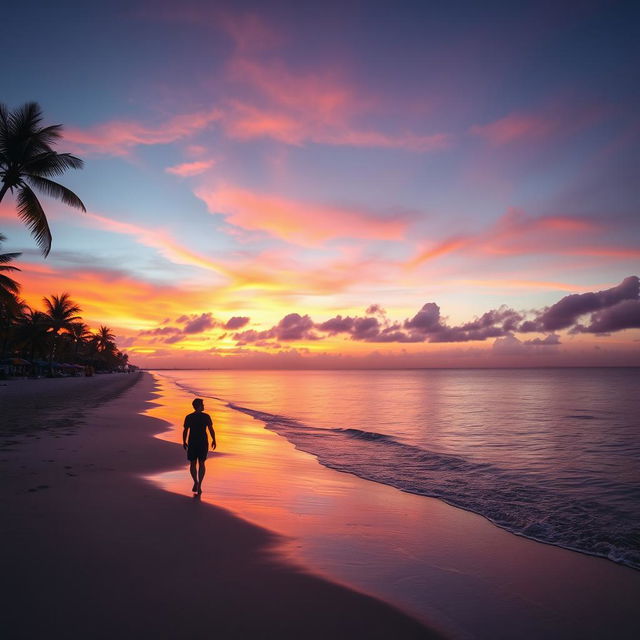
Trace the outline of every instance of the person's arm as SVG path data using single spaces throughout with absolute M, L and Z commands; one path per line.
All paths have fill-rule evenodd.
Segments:
M 188 429 L 186 417 L 184 422 L 182 438 L 183 440 L 183 448 L 187 450 L 187 436 L 189 428 Z
M 215 432 L 213 428 L 212 422 L 210 417 L 209 420 L 208 429 L 211 436 L 211 446 L 212 450 L 215 450 L 217 445 L 216 442 Z

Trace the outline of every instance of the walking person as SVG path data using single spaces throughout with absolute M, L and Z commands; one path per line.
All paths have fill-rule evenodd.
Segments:
M 194 482 L 192 491 L 199 496 L 202 492 L 202 482 L 206 472 L 206 461 L 209 445 L 207 434 L 207 429 L 211 436 L 211 449 L 216 450 L 216 439 L 211 417 L 204 410 L 204 401 L 200 398 L 195 398 L 192 403 L 194 411 L 185 417 L 183 432 L 183 446 L 187 453 L 187 457 L 190 463 L 190 472 Z

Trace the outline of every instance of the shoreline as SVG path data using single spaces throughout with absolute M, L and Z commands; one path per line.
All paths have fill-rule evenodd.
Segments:
M 263 637 L 266 629 L 276 637 L 309 637 L 428 638 L 441 636 L 388 604 L 302 570 L 273 552 L 279 537 L 220 508 L 190 497 L 163 492 L 142 476 L 180 467 L 188 478 L 182 448 L 155 437 L 169 425 L 142 413 L 152 407 L 156 386 L 151 374 L 143 373 L 135 384 L 96 408 L 86 410 L 87 397 L 74 400 L 78 412 L 63 434 L 50 426 L 28 435 L 29 420 L 24 420 L 24 441 L 1 452 L 3 500 L 8 517 L 2 526 L 3 541 L 2 559 L 5 570 L 5 626 L 11 638 L 54 637 L 152 637 L 229 638 Z M 20 415 L 29 414 L 24 402 Z

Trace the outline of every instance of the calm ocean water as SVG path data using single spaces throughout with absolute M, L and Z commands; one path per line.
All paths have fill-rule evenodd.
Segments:
M 528 538 L 600 556 L 640 570 L 640 369 L 533 369 L 527 370 L 221 371 L 162 371 L 184 389 L 196 395 L 224 400 L 233 408 L 252 416 L 305 451 L 315 455 L 323 465 L 416 494 L 431 496 L 486 517 L 500 527 Z

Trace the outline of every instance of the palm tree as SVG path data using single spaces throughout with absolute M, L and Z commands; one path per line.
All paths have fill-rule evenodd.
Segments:
M 74 356 L 74 360 L 77 359 L 78 352 L 80 345 L 87 343 L 92 337 L 92 335 L 85 323 L 77 321 L 79 322 L 73 322 L 66 328 L 71 341 L 74 345 L 73 356 Z
M 84 165 L 82 160 L 68 153 L 58 153 L 51 147 L 61 138 L 62 125 L 41 126 L 42 114 L 40 106 L 36 102 L 27 103 L 11 112 L 5 105 L 0 103 L 0 180 L 2 184 L 0 195 L 0 202 L 7 192 L 17 190 L 17 212 L 20 219 L 26 224 L 45 257 L 50 253 L 52 238 L 45 213 L 32 187 L 73 207 L 86 211 L 85 206 L 77 195 L 65 187 L 49 178 L 60 175 L 69 169 L 80 169 Z
M 18 253 L 5 253 L 0 255 L 0 332 L 2 340 L 0 355 L 5 355 L 6 349 L 12 323 L 16 316 L 20 312 L 21 302 L 17 297 L 20 291 L 20 284 L 2 272 L 7 272 L 20 271 L 17 267 L 8 264 L 22 254 Z M 0 233 L 0 246 L 6 239 L 4 235 Z
M 96 348 L 99 353 L 111 352 L 115 350 L 115 336 L 108 327 L 102 325 L 94 336 L 93 340 L 95 344 Z
M 16 297 L 20 290 L 20 285 L 13 279 L 3 274 L 3 272 L 20 271 L 20 269 L 14 266 L 8 266 L 10 262 L 21 255 L 21 253 L 6 253 L 0 255 L 0 304 L 11 306 L 15 306 L 17 300 Z M 7 238 L 0 233 L 0 246 Z
M 71 300 L 68 293 L 62 293 L 60 296 L 52 295 L 50 299 L 46 297 L 43 298 L 47 319 L 53 338 L 49 361 L 52 362 L 54 358 L 60 331 L 68 331 L 73 323 L 78 321 L 82 318 L 76 314 L 80 312 L 81 308 Z
M 16 325 L 16 343 L 21 349 L 28 350 L 29 360 L 33 362 L 37 353 L 40 357 L 46 357 L 48 349 L 50 333 L 48 333 L 49 323 L 49 318 L 45 313 L 31 309 L 27 307 L 18 319 Z

